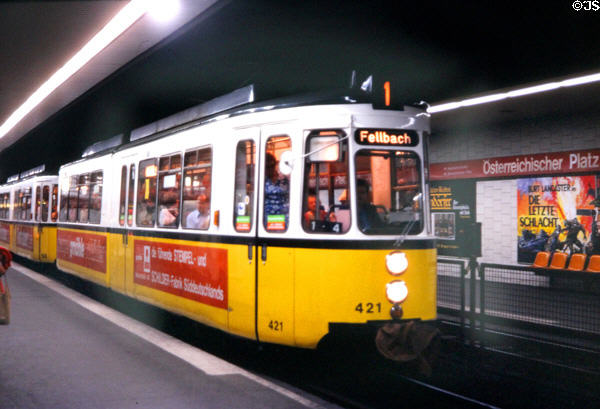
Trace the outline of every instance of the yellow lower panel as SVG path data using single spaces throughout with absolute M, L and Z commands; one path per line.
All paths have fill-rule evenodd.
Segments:
M 107 251 L 108 253 L 107 266 L 109 278 L 109 286 L 114 290 L 127 295 L 133 295 L 132 291 L 127 291 L 125 283 L 125 274 L 126 270 L 125 266 L 126 254 L 127 245 L 124 238 L 124 234 L 118 233 L 109 233 L 107 239 Z
M 295 341 L 297 346 L 314 347 L 328 331 L 329 323 L 362 323 L 375 320 L 389 320 L 391 304 L 386 298 L 386 284 L 396 279 L 405 281 L 409 291 L 408 297 L 402 305 L 405 319 L 419 318 L 425 320 L 436 319 L 436 253 L 435 249 L 421 250 L 405 250 L 409 264 L 407 271 L 400 276 L 394 277 L 388 273 L 385 264 L 385 257 L 391 250 L 339 250 L 297 249 L 295 257 L 296 265 L 295 285 L 296 291 L 295 320 Z
M 295 297 L 294 290 L 294 281 L 296 266 L 295 262 L 297 249 L 293 248 L 267 247 L 266 261 L 258 260 L 258 309 L 257 326 L 260 341 L 289 345 L 295 345 L 295 327 L 294 304 Z
M 229 320 L 229 331 L 234 334 L 248 338 L 256 339 L 255 324 L 255 276 L 256 260 L 255 249 L 252 245 L 249 249 L 247 245 L 223 245 L 228 251 L 229 266 L 228 271 L 229 275 L 228 282 Z
M 42 225 L 39 231 L 39 252 L 38 261 L 52 263 L 54 263 L 56 259 L 56 238 L 57 230 L 56 226 L 50 225 Z

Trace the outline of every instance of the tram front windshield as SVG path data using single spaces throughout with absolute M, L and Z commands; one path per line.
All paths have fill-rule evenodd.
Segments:
M 420 159 L 416 153 L 409 151 L 377 150 L 365 150 L 358 151 L 355 158 L 356 180 L 356 204 L 359 228 L 364 234 L 390 235 L 419 234 L 423 229 L 423 219 L 422 188 L 420 166 Z

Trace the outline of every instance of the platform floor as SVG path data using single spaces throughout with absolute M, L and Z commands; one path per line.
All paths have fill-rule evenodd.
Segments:
M 337 406 L 283 384 L 262 378 L 180 341 L 94 301 L 46 277 L 16 264 L 6 273 L 12 296 L 11 325 L 0 326 L 0 409 L 11 408 L 78 408 L 159 408 L 163 409 L 190 408 L 336 408 Z

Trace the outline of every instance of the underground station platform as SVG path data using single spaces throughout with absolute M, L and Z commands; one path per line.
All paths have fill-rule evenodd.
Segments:
M 337 408 L 337 406 L 289 386 L 255 375 L 118 312 L 21 265 L 15 263 L 6 273 L 12 298 L 10 325 L 0 325 L 0 408 L 79 408 L 306 408 Z

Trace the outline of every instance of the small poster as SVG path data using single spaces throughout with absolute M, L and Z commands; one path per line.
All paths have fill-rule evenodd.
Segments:
M 430 200 L 433 230 L 437 240 L 438 254 L 446 256 L 467 257 L 480 248 L 480 243 L 473 243 L 477 236 L 472 233 L 472 227 L 475 220 L 475 182 L 471 180 L 458 180 L 454 181 L 430 181 Z

